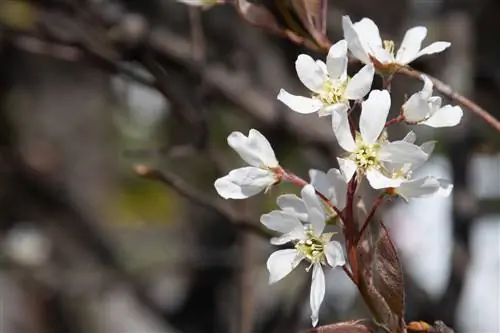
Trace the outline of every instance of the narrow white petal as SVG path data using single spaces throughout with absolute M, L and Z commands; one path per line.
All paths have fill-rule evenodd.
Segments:
M 361 41 L 367 41 L 370 45 L 375 46 L 382 46 L 382 42 L 379 31 L 378 27 L 370 18 L 364 18 L 354 24 L 354 27 L 360 37 Z
M 227 141 L 230 147 L 235 150 L 242 159 L 247 163 L 252 166 L 257 167 L 264 167 L 260 158 L 258 152 L 249 145 L 249 139 L 243 133 L 235 131 L 228 136 Z
M 397 193 L 407 199 L 414 198 L 420 198 L 429 196 L 436 193 L 440 188 L 439 183 L 435 178 L 431 177 L 427 177 L 423 178 L 407 181 L 403 182 L 400 187 L 396 189 Z
M 275 283 L 280 280 L 286 276 L 300 263 L 301 259 L 300 255 L 298 251 L 294 249 L 283 249 L 275 252 L 271 254 L 267 261 L 267 268 L 270 274 L 269 280 L 269 284 Z
M 301 224 L 295 228 L 291 231 L 280 236 L 271 238 L 270 243 L 274 245 L 282 245 L 292 241 L 300 240 L 306 238 L 305 230 L 303 225 Z
M 410 60 L 411 61 L 412 61 L 424 55 L 428 55 L 441 52 L 448 48 L 451 44 L 452 43 L 439 41 L 440 42 L 435 42 L 426 47 L 420 51 L 418 53 L 414 59 Z
M 358 73 L 354 75 L 347 85 L 345 93 L 346 97 L 351 100 L 358 100 L 363 98 L 370 90 L 375 72 L 373 64 L 368 64 L 363 67 Z
M 339 158 L 337 158 L 339 164 L 339 168 L 341 171 L 347 182 L 351 180 L 351 179 L 354 175 L 357 169 L 357 166 L 355 162 L 349 159 Z
M 250 129 L 248 139 L 249 146 L 254 150 L 261 160 L 262 164 L 268 167 L 276 167 L 279 165 L 272 147 L 268 140 L 258 131 L 254 129 Z
M 323 231 L 325 227 L 325 219 L 326 219 L 324 210 L 323 205 L 317 195 L 314 188 L 310 183 L 302 188 L 301 192 L 301 196 L 304 203 L 308 212 L 308 221 L 312 226 L 315 234 L 320 235 Z
M 261 215 L 260 222 L 269 229 L 282 233 L 286 233 L 290 232 L 297 227 L 302 227 L 302 223 L 298 219 L 296 216 L 289 214 L 285 212 L 275 210 L 269 213 Z
M 269 171 L 253 167 L 246 167 L 233 170 L 227 175 L 216 180 L 214 186 L 218 194 L 225 199 L 244 199 L 256 195 L 275 183 L 274 175 Z
M 391 103 L 389 92 L 385 90 L 382 91 L 378 90 L 371 91 L 367 100 L 362 103 L 362 109 L 359 123 L 361 136 L 363 140 L 366 144 L 372 144 L 376 142 L 385 126 Z
M 332 114 L 332 125 L 333 131 L 338 142 L 341 147 L 345 150 L 349 152 L 353 152 L 357 147 L 351 132 L 349 122 L 347 110 L 342 110 Z
M 295 64 L 297 73 L 300 80 L 309 90 L 316 92 L 320 92 L 323 88 L 326 78 L 324 70 L 309 56 L 304 54 L 298 56 Z
M 386 161 L 392 163 L 419 163 L 428 159 L 429 155 L 423 152 L 421 148 L 413 144 L 407 142 L 401 141 L 395 141 L 387 144 L 383 144 L 378 154 L 378 158 L 383 161 Z
M 439 185 L 439 189 L 437 193 L 435 193 L 439 196 L 444 197 L 448 197 L 451 193 L 453 189 L 453 185 L 449 180 L 438 178 Z
M 295 216 L 301 220 L 306 222 L 308 215 L 308 213 L 304 203 L 300 198 L 293 194 L 286 194 L 280 195 L 277 199 L 277 203 L 281 210 L 287 213 Z
M 396 59 L 397 63 L 402 64 L 407 64 L 414 59 L 417 55 L 421 48 L 422 42 L 425 38 L 427 34 L 427 28 L 422 26 L 418 26 L 410 29 L 406 32 L 400 47 L 396 55 Z
M 294 95 L 289 93 L 282 88 L 276 98 L 285 104 L 292 110 L 299 113 L 304 114 L 308 114 L 316 112 L 320 110 L 324 103 L 316 99 L 300 96 Z
M 410 123 L 417 123 L 425 119 L 430 112 L 429 104 L 427 99 L 422 98 L 421 92 L 418 92 L 412 95 L 411 95 L 409 99 L 404 103 L 402 107 L 404 116 L 406 121 Z
M 416 139 L 416 135 L 415 132 L 411 131 L 407 133 L 407 135 L 401 140 L 409 143 L 415 143 Z
M 331 185 L 328 178 L 326 173 L 320 170 L 312 169 L 310 169 L 309 172 L 310 182 L 316 190 L 322 194 L 326 197 L 328 197 L 331 189 Z
M 393 63 L 395 61 L 392 54 L 383 47 L 380 45 L 372 45 L 371 48 L 371 52 L 370 52 L 380 63 L 385 64 Z
M 313 265 L 312 281 L 311 283 L 310 300 L 311 314 L 312 326 L 316 326 L 318 324 L 320 307 L 325 295 L 325 278 L 323 270 L 321 264 L 317 263 Z
M 338 169 L 332 168 L 327 172 L 327 176 L 330 187 L 330 192 L 328 195 L 329 200 L 340 210 L 344 209 L 346 204 L 347 188 L 347 183 L 345 178 L 343 174 Z
M 344 35 L 345 40 L 347 41 L 349 49 L 353 55 L 355 57 L 362 62 L 366 64 L 371 63 L 371 60 L 366 49 L 366 46 L 361 42 L 360 37 L 353 24 L 349 17 L 350 16 L 342 16 L 342 24 Z
M 327 56 L 326 64 L 329 75 L 334 79 L 342 79 L 346 77 L 347 73 L 347 66 L 348 62 L 347 53 L 347 43 L 345 40 L 341 40 L 331 46 Z
M 437 141 L 427 141 L 420 145 L 420 147 L 426 154 L 431 155 L 435 148 Z
M 396 188 L 400 186 L 403 180 L 401 179 L 393 179 L 386 176 L 376 169 L 370 169 L 366 171 L 366 177 L 371 187 L 375 189 L 394 188 Z
M 420 93 L 423 98 L 428 100 L 431 98 L 433 90 L 433 84 L 429 77 L 423 74 L 420 76 L 424 83 L 423 87 Z
M 442 108 L 438 110 L 428 119 L 420 123 L 428 126 L 436 128 L 443 127 L 450 127 L 455 126 L 460 123 L 463 113 L 462 109 L 458 106 L 447 105 Z
M 441 97 L 437 96 L 433 96 L 429 98 L 429 105 L 432 113 L 436 112 L 437 110 L 441 108 L 442 102 L 442 101 Z
M 331 105 L 323 105 L 323 107 L 319 110 L 318 115 L 322 117 L 323 116 L 328 116 L 338 112 L 345 112 L 349 109 L 349 105 L 346 101 L 346 103 L 338 103 Z
M 340 243 L 336 241 L 331 241 L 325 245 L 325 256 L 329 265 L 332 267 L 344 266 L 345 262 L 345 258 L 344 253 L 342 247 Z

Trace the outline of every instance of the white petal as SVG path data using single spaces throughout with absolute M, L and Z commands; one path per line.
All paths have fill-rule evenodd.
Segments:
M 385 90 L 382 91 L 378 90 L 371 91 L 367 100 L 362 103 L 362 109 L 359 123 L 361 136 L 363 140 L 366 144 L 372 144 L 376 142 L 385 126 L 391 103 L 389 92 Z
M 354 75 L 347 85 L 345 93 L 346 97 L 351 100 L 358 100 L 363 98 L 370 90 L 375 72 L 374 68 L 372 64 L 368 64 L 363 67 L 358 73 Z
M 267 261 L 267 268 L 270 274 L 269 281 L 270 284 L 274 283 L 280 280 L 290 273 L 300 262 L 304 258 L 302 258 L 297 250 L 293 249 L 283 249 L 275 252 L 271 254 Z
M 424 40 L 427 34 L 427 28 L 420 26 L 409 29 L 406 32 L 400 47 L 396 55 L 396 62 L 403 65 L 407 64 L 417 57 L 417 55 L 421 48 L 422 41 Z
M 386 161 L 392 163 L 419 163 L 428 159 L 429 155 L 423 152 L 421 148 L 413 144 L 407 142 L 401 141 L 395 141 L 387 144 L 383 144 L 378 154 L 378 158 L 383 161 Z
M 404 103 L 402 107 L 404 116 L 406 121 L 410 123 L 417 123 L 421 121 L 427 117 L 431 110 L 429 106 L 428 100 L 423 98 L 420 92 L 418 92 L 412 95 L 411 95 L 409 99 Z
M 319 110 L 318 115 L 321 116 L 328 116 L 338 112 L 346 112 L 349 108 L 349 104 L 347 103 L 336 103 L 338 104 L 329 105 L 325 105 Z
M 431 177 L 427 177 L 423 178 L 407 181 L 403 182 L 400 187 L 396 189 L 396 192 L 407 200 L 411 198 L 420 198 L 429 196 L 435 193 L 439 190 L 439 182 L 435 178 Z
M 245 162 L 254 167 L 277 167 L 278 165 L 273 149 L 268 141 L 261 133 L 254 129 L 250 129 L 248 137 L 240 132 L 232 132 L 227 139 L 228 144 L 234 149 Z
M 395 61 L 391 53 L 384 48 L 380 45 L 373 46 L 372 44 L 371 49 L 371 53 L 380 63 L 385 64 L 393 63 Z
M 337 158 L 339 164 L 339 168 L 341 171 L 344 177 L 347 182 L 351 180 L 351 179 L 354 175 L 357 169 L 357 166 L 355 162 L 349 159 L 339 158 Z
M 352 22 L 348 16 L 342 16 L 342 24 L 344 35 L 345 40 L 347 41 L 349 49 L 353 55 L 355 57 L 362 62 L 366 64 L 372 63 L 369 56 L 365 45 L 361 42 L 360 37 L 354 26 Z
M 420 147 L 426 154 L 431 155 L 435 148 L 437 141 L 428 141 L 420 145 Z
M 256 151 L 262 162 L 262 164 L 268 167 L 276 167 L 279 165 L 274 153 L 274 151 L 268 140 L 258 131 L 254 129 L 250 129 L 248 139 L 250 147 Z
M 331 241 L 325 245 L 325 256 L 329 265 L 332 267 L 343 266 L 345 263 L 345 258 L 344 253 L 342 247 L 340 243 L 336 241 Z
M 253 167 L 245 167 L 233 170 L 227 175 L 216 180 L 214 184 L 216 190 L 220 196 L 226 199 L 244 199 L 255 195 L 259 193 L 275 183 L 275 179 L 272 173 L 266 170 Z
M 366 171 L 366 177 L 371 187 L 375 189 L 392 188 L 396 188 L 400 186 L 403 180 L 401 179 L 394 179 L 387 177 L 384 175 L 379 171 L 375 169 L 370 169 Z
M 442 108 L 438 110 L 428 119 L 420 123 L 428 126 L 436 128 L 443 127 L 449 127 L 456 126 L 460 122 L 463 115 L 462 109 L 458 106 L 447 105 Z
M 293 241 L 304 239 L 306 238 L 306 235 L 305 230 L 303 225 L 301 224 L 295 228 L 291 231 L 280 236 L 271 238 L 270 243 L 274 245 L 282 245 L 287 243 Z
M 382 46 L 382 41 L 380 35 L 379 30 L 377 26 L 370 18 L 364 18 L 354 24 L 354 27 L 360 37 L 361 40 L 366 42 L 370 44 L 370 46 Z
M 329 75 L 334 79 L 341 79 L 346 78 L 347 72 L 347 66 L 348 62 L 347 53 L 347 43 L 345 40 L 341 40 L 331 46 L 327 56 L 326 64 Z
M 324 70 L 309 56 L 304 54 L 298 56 L 295 64 L 297 73 L 300 80 L 308 89 L 315 92 L 319 92 L 323 89 L 326 78 Z
M 338 169 L 332 168 L 327 172 L 327 176 L 330 187 L 330 192 L 328 195 L 329 200 L 340 210 L 344 209 L 346 204 L 347 188 L 347 183 L 345 178 L 343 174 Z
M 298 219 L 296 216 L 289 214 L 285 212 L 275 210 L 269 213 L 262 215 L 260 219 L 260 222 L 269 229 L 282 233 L 287 233 L 298 227 L 303 227 L 302 223 Z
M 453 189 L 453 185 L 449 180 L 438 178 L 437 180 L 439 183 L 439 188 L 437 193 L 435 193 L 439 196 L 444 197 L 448 197 L 451 193 Z
M 429 98 L 429 106 L 431 110 L 432 113 L 436 112 L 437 110 L 441 108 L 442 102 L 442 101 L 441 97 L 437 96 L 433 96 Z
M 314 169 L 310 169 L 309 172 L 310 182 L 316 190 L 322 194 L 326 197 L 328 197 L 330 192 L 331 186 L 331 185 L 327 176 L 325 172 L 318 170 Z
M 325 278 L 323 270 L 320 263 L 315 263 L 313 266 L 312 280 L 311 284 L 310 299 L 311 314 L 312 326 L 316 326 L 318 324 L 319 316 L 319 310 L 325 294 Z
M 435 42 L 426 47 L 420 51 L 418 53 L 414 59 L 410 60 L 411 61 L 412 61 L 424 55 L 428 55 L 441 52 L 448 48 L 451 44 L 452 43 L 439 41 L 440 42 Z
M 277 203 L 281 210 L 287 213 L 295 216 L 301 220 L 306 222 L 308 215 L 308 213 L 304 203 L 300 198 L 293 194 L 286 194 L 280 195 L 277 199 Z
M 349 152 L 355 151 L 357 147 L 351 132 L 349 123 L 347 110 L 342 110 L 332 114 L 332 125 L 333 131 L 338 142 L 341 147 L 345 150 Z
M 423 74 L 420 76 L 424 83 L 423 87 L 420 93 L 423 98 L 428 100 L 429 99 L 431 98 L 433 90 L 433 84 L 429 77 Z
M 323 231 L 325 227 L 325 215 L 323 205 L 317 195 L 314 188 L 310 183 L 302 188 L 301 192 L 301 196 L 304 203 L 309 214 L 308 218 L 308 222 L 310 222 L 316 235 L 320 235 Z
M 414 143 L 416 140 L 416 136 L 415 132 L 411 131 L 407 133 L 407 135 L 401 140 L 409 143 Z
M 300 96 L 294 95 L 289 93 L 282 88 L 276 98 L 285 104 L 292 110 L 299 113 L 304 114 L 308 114 L 316 112 L 320 110 L 324 103 L 316 99 Z

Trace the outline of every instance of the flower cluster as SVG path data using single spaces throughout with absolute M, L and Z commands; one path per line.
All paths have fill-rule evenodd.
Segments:
M 351 257 L 345 257 L 343 247 L 333 237 L 347 237 L 345 232 L 358 232 L 357 240 L 364 231 L 348 212 L 352 210 L 354 192 L 361 181 L 366 180 L 373 189 L 381 192 L 381 197 L 400 197 L 407 201 L 411 199 L 439 195 L 448 196 L 453 188 L 449 181 L 431 176 L 414 177 L 414 172 L 428 160 L 436 143 L 432 141 L 417 145 L 415 132 L 410 131 L 403 139 L 390 141 L 385 128 L 400 121 L 412 126 L 448 127 L 458 125 L 463 115 L 459 106 L 442 105 L 441 97 L 433 96 L 433 82 L 426 76 L 421 77 L 424 85 L 421 91 L 415 93 L 399 108 L 400 112 L 397 117 L 388 120 L 391 107 L 391 96 L 388 90 L 371 90 L 375 73 L 391 78 L 396 70 L 421 56 L 444 51 L 450 44 L 446 42 L 437 42 L 420 49 L 427 32 L 425 27 L 416 27 L 407 31 L 397 52 L 393 41 L 382 41 L 377 26 L 367 17 L 353 24 L 347 15 L 342 21 L 344 40 L 339 41 L 331 47 L 324 62 L 303 54 L 298 56 L 295 64 L 298 78 L 311 93 L 306 96 L 294 95 L 282 89 L 276 97 L 293 111 L 303 114 L 317 113 L 321 116 L 329 116 L 334 134 L 343 153 L 337 158 L 339 169 L 330 169 L 327 173 L 317 170 L 309 170 L 310 183 L 281 167 L 269 142 L 261 133 L 252 128 L 247 136 L 239 132 L 230 133 L 228 143 L 249 166 L 233 170 L 223 177 L 216 180 L 214 185 L 219 195 L 226 199 L 244 199 L 268 190 L 281 182 L 290 182 L 301 187 L 301 196 L 285 194 L 278 197 L 277 204 L 280 209 L 263 215 L 260 220 L 263 225 L 278 234 L 270 240 L 272 245 L 283 245 L 290 244 L 291 248 L 279 250 L 271 254 L 267 262 L 271 283 L 278 282 L 304 261 L 306 271 L 313 271 L 310 296 L 311 317 L 313 326 L 318 324 L 319 311 L 325 292 L 325 276 L 322 269 L 341 267 L 348 272 Z M 364 64 L 360 71 L 350 78 L 347 73 L 349 54 Z M 326 229 L 335 228 L 333 221 L 339 221 L 342 232 L 336 233 Z M 353 114 L 360 108 L 359 123 L 355 124 Z

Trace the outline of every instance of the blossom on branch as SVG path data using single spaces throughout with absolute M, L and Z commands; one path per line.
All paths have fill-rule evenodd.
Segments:
M 282 170 L 276 158 L 273 150 L 268 140 L 258 131 L 254 129 L 250 129 L 248 137 L 240 132 L 232 132 L 227 139 L 228 144 L 235 150 L 244 161 L 250 165 L 249 167 L 243 167 L 230 171 L 227 175 L 216 180 L 214 184 L 216 190 L 220 196 L 226 199 L 244 199 L 250 197 L 268 189 L 272 186 L 280 181 L 281 174 Z
M 422 49 L 422 43 L 427 34 L 427 27 L 419 26 L 407 30 L 399 48 L 395 54 L 395 43 L 391 40 L 386 40 L 382 41 L 377 25 L 369 18 L 364 18 L 353 24 L 349 16 L 343 16 L 342 21 L 342 25 L 344 33 L 344 37 L 348 44 L 349 49 L 355 58 L 366 64 L 374 64 L 377 69 L 382 69 L 397 70 L 400 66 L 405 66 L 416 59 L 422 56 L 442 52 L 452 44 L 448 42 L 437 41 Z
M 367 99 L 362 104 L 359 126 L 360 132 L 352 135 L 347 112 L 337 112 L 332 117 L 332 125 L 334 133 L 340 146 L 350 154 L 345 158 L 338 158 L 340 169 L 347 180 L 351 179 L 353 175 L 357 172 L 359 176 L 365 175 L 373 188 L 378 189 L 400 186 L 402 180 L 389 177 L 385 175 L 383 162 L 396 163 L 421 163 L 429 157 L 421 148 L 413 144 L 402 140 L 391 142 L 380 138 L 385 126 L 391 103 L 390 96 L 388 91 L 373 90 Z
M 440 96 L 432 96 L 433 88 L 432 82 L 426 75 L 420 75 L 424 83 L 422 90 L 414 94 L 406 101 L 402 107 L 402 113 L 406 122 L 412 124 L 421 124 L 436 128 L 441 127 L 451 127 L 457 125 L 460 121 L 463 115 L 462 109 L 458 106 L 444 105 L 446 106 L 441 107 L 442 101 Z
M 289 274 L 301 261 L 306 260 L 309 264 L 305 271 L 312 269 L 312 278 L 310 296 L 311 318 L 313 326 L 317 326 L 320 306 L 325 296 L 325 278 L 322 266 L 336 267 L 345 265 L 344 253 L 339 242 L 330 240 L 335 233 L 324 233 L 327 217 L 323 204 L 317 196 L 314 187 L 308 183 L 301 191 L 301 199 L 293 195 L 281 196 L 278 200 L 281 210 L 262 215 L 261 222 L 268 228 L 283 234 L 270 240 L 272 244 L 283 244 L 293 241 L 294 249 L 278 250 L 271 254 L 267 262 L 267 267 L 270 274 L 269 283 L 275 283 Z
M 315 61 L 310 56 L 303 54 L 299 55 L 295 64 L 297 73 L 300 80 L 312 93 L 312 97 L 306 97 L 293 95 L 282 89 L 276 98 L 281 101 L 294 111 L 299 113 L 306 114 L 317 112 L 321 116 L 329 115 L 338 110 L 347 110 L 349 107 L 349 100 L 358 100 L 363 98 L 369 91 L 372 84 L 374 72 L 374 67 L 370 64 L 366 65 L 355 75 L 351 79 L 347 74 L 347 66 L 348 62 L 347 53 L 347 41 L 341 40 L 331 47 L 327 56 L 326 64 L 320 60 Z

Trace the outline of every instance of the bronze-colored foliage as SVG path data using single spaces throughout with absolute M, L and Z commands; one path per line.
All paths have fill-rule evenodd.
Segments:
M 370 333 L 373 331 L 363 324 L 359 323 L 359 321 L 348 321 L 327 325 L 321 326 L 310 330 L 309 333 Z

